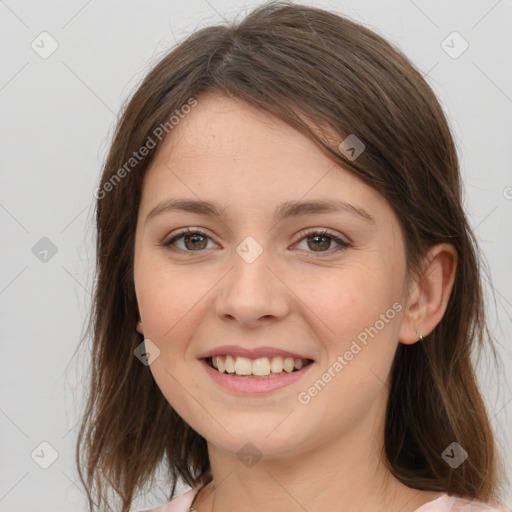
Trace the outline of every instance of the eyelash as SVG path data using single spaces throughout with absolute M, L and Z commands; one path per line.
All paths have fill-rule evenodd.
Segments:
M 323 254 L 330 255 L 348 249 L 352 245 L 345 240 L 343 240 L 324 228 L 323 230 L 310 230 L 299 233 L 300 239 L 295 243 L 298 243 L 307 238 L 312 238 L 313 236 L 322 237 L 327 237 L 334 241 L 338 244 L 338 247 L 324 251 L 306 251 L 308 252 L 321 255 Z M 195 251 L 186 250 L 178 248 L 172 246 L 176 241 L 188 235 L 198 235 L 211 240 L 211 238 L 204 232 L 198 229 L 194 229 L 186 228 L 173 236 L 169 239 L 164 241 L 161 245 L 172 251 L 178 251 L 183 253 L 187 253 L 191 255 L 196 252 L 201 252 L 206 249 Z

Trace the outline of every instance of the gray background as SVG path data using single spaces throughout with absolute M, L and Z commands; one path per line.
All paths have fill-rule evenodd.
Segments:
M 30 1 L 0 0 L 0 170 L 1 174 L 0 203 L 1 242 L 0 299 L 2 351 L 0 377 L 0 512 L 29 510 L 35 506 L 39 512 L 85 510 L 85 500 L 73 465 L 78 413 L 83 400 L 83 381 L 87 376 L 87 353 L 81 352 L 74 358 L 90 299 L 94 258 L 93 195 L 120 107 L 142 77 L 164 52 L 192 31 L 242 13 L 259 3 L 228 0 L 123 1 L 117 0 Z M 488 263 L 488 300 L 491 329 L 499 341 L 502 375 L 482 365 L 480 371 L 491 413 L 505 459 L 511 459 L 512 361 L 509 339 L 512 333 L 512 241 L 510 225 L 512 218 L 512 59 L 512 0 L 435 1 L 417 0 L 369 1 L 343 0 L 303 2 L 337 11 L 364 23 L 398 45 L 426 75 L 449 117 L 458 144 L 465 187 L 465 206 Z M 165 494 L 157 488 L 137 502 L 142 506 L 163 502 Z M 504 497 L 510 508 L 512 503 L 510 487 L 504 487 Z

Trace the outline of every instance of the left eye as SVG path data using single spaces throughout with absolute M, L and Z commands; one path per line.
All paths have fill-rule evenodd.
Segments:
M 299 248 L 300 244 L 306 244 L 307 249 L 309 249 L 313 252 L 329 252 L 333 241 L 338 245 L 330 252 L 334 252 L 348 248 L 350 244 L 327 231 L 323 231 L 321 232 L 314 232 L 306 233 L 297 245 Z

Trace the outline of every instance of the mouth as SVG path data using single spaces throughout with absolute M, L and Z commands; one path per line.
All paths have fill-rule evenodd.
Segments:
M 233 356 L 228 354 L 203 358 L 207 365 L 218 373 L 248 379 L 271 379 L 299 372 L 314 362 L 313 360 L 279 356 L 267 357 L 267 356 L 254 359 L 240 356 Z

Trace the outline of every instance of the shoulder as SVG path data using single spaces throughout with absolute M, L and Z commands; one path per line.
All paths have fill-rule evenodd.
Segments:
M 145 511 L 143 512 L 188 512 L 191 505 L 196 492 L 195 488 L 190 490 L 175 498 L 166 504 L 162 505 L 162 506 Z
M 481 502 L 477 501 L 472 501 L 461 499 L 454 499 L 451 511 L 454 512 L 511 512 L 503 505 L 495 500 L 488 503 Z
M 419 508 L 414 512 L 511 512 L 498 501 L 492 501 L 488 503 L 467 500 L 453 496 L 449 496 L 445 494 Z

